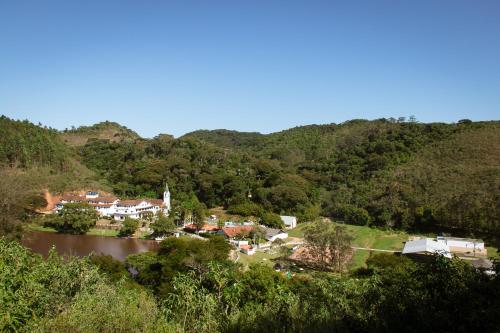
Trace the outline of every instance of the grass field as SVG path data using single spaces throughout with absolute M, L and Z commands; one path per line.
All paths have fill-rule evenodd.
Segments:
M 393 250 L 397 251 L 402 249 L 403 243 L 407 240 L 409 235 L 405 232 L 385 230 L 378 229 L 365 226 L 360 226 L 340 224 L 333 222 L 334 224 L 345 227 L 350 231 L 354 238 L 352 244 L 353 246 L 360 247 L 373 248 L 387 250 Z M 303 237 L 303 232 L 309 223 L 301 223 L 297 228 L 288 231 L 289 236 L 294 237 Z
M 239 258 L 238 262 L 248 267 L 250 264 L 255 263 L 260 263 L 268 266 L 273 267 L 275 263 L 271 260 L 277 257 L 277 254 L 271 254 L 257 251 L 254 255 L 250 256 L 242 253 L 239 253 Z
M 107 230 L 92 228 L 85 234 L 88 235 L 92 235 L 110 237 L 116 237 L 118 233 L 118 231 L 112 230 Z M 56 230 L 52 228 L 46 227 L 36 224 L 31 224 L 26 227 L 30 230 L 36 231 L 49 232 L 56 232 Z

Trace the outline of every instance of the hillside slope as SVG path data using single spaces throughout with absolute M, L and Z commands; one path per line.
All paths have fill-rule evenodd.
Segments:
M 78 189 L 84 186 L 99 188 L 103 187 L 95 179 L 94 173 L 80 163 L 80 157 L 67 145 L 61 139 L 57 130 L 34 125 L 28 121 L 16 121 L 1 115 L 0 120 L 0 169 L 5 169 L 8 174 L 13 174 L 17 177 L 24 177 L 34 191 L 48 189 L 59 192 L 70 189 Z
M 491 222 L 499 215 L 495 189 L 499 186 L 498 177 L 499 122 L 461 122 L 457 124 L 402 122 L 381 119 L 376 121 L 355 120 L 340 124 L 302 126 L 266 135 L 223 130 L 194 132 L 177 139 L 167 136 L 133 142 L 111 142 L 107 140 L 95 140 L 80 148 L 79 152 L 87 166 L 99 173 L 113 185 L 118 194 L 131 196 L 160 194 L 167 180 L 178 198 L 188 198 L 194 195 L 209 207 L 219 206 L 230 207 L 241 212 L 255 213 L 261 209 L 282 214 L 296 214 L 303 220 L 311 219 L 320 214 L 353 223 L 409 228 L 423 227 L 421 215 L 429 215 L 428 205 L 440 206 L 428 224 L 469 229 L 498 230 L 498 226 Z M 456 207 L 451 203 L 465 195 L 475 206 L 467 205 L 463 214 L 478 216 L 473 223 L 470 217 L 457 224 Z M 392 190 L 392 183 L 404 189 Z
M 408 162 L 387 173 L 372 183 L 375 190 L 373 210 L 385 209 L 391 206 L 393 218 L 396 223 L 408 223 L 420 228 L 438 226 L 461 229 L 467 229 L 471 232 L 493 230 L 500 231 L 500 122 L 493 122 L 486 125 L 473 124 L 469 129 L 458 133 L 447 139 L 433 144 L 418 153 Z M 379 223 L 383 224 L 387 222 L 380 219 Z
M 167 135 L 160 135 L 152 139 L 142 139 L 134 132 L 114 123 L 102 123 L 58 135 L 57 131 L 2 117 L 0 121 L 0 162 L 5 166 L 22 168 L 54 189 L 77 189 L 85 184 L 104 189 L 108 183 L 116 194 L 125 197 L 149 196 L 159 198 L 167 181 L 176 200 L 189 206 L 198 199 L 208 207 L 222 206 L 240 214 L 259 215 L 265 212 L 296 215 L 303 221 L 322 215 L 353 224 L 367 224 L 403 228 L 429 229 L 433 227 L 458 229 L 472 235 L 476 230 L 499 234 L 500 142 L 500 122 L 461 122 L 457 124 L 398 122 L 382 119 L 373 121 L 355 120 L 340 124 L 302 126 L 267 135 L 220 130 L 194 132 L 177 139 Z M 61 137 L 71 141 L 64 145 Z
M 75 129 L 67 130 L 60 133 L 60 135 L 63 141 L 70 146 L 77 147 L 85 145 L 90 140 L 94 140 L 98 139 L 103 140 L 108 140 L 111 142 L 132 142 L 141 138 L 136 132 L 135 132 L 117 123 L 107 121 L 88 126 L 82 126 Z

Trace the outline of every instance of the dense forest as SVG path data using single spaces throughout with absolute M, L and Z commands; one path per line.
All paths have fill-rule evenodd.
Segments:
M 74 183 L 103 187 L 123 197 L 159 197 L 167 181 L 177 202 L 198 200 L 208 207 L 222 206 L 240 215 L 262 215 L 262 211 L 295 215 L 304 222 L 323 215 L 348 223 L 407 229 L 453 229 L 464 234 L 485 233 L 498 235 L 500 231 L 500 122 L 472 122 L 464 119 L 454 124 L 435 123 L 425 124 L 409 119 L 354 120 L 339 124 L 301 126 L 269 135 L 222 130 L 193 132 L 178 138 L 163 134 L 151 139 L 140 138 L 136 133 L 115 123 L 109 122 L 62 131 L 36 126 L 26 121 L 14 121 L 2 116 L 0 161 L 5 165 L 24 167 L 47 166 L 55 173 L 78 170 Z M 59 188 L 72 185 L 62 181 Z
M 235 214 L 263 216 L 271 212 L 297 214 L 303 221 L 326 215 L 349 223 L 395 228 L 455 228 L 464 232 L 498 234 L 500 122 L 462 122 L 455 124 L 429 124 L 381 119 L 374 121 L 357 120 L 338 125 L 306 126 L 267 135 L 226 131 L 198 131 L 177 139 L 165 134 L 146 140 L 114 122 L 62 132 L 2 117 L 0 131 L 1 152 L 0 187 L 0 331 L 11 332 L 359 332 L 466 332 L 470 331 L 495 332 L 499 326 L 500 297 L 499 264 L 495 263 L 496 274 L 489 275 L 462 260 L 438 256 L 421 263 L 393 254 L 370 255 L 364 267 L 346 272 L 295 271 L 285 274 L 264 265 L 246 266 L 228 259 L 230 247 L 221 236 L 209 236 L 205 239 L 171 237 L 161 242 L 159 251 L 130 255 L 124 263 L 107 256 L 94 255 L 84 258 L 61 258 L 53 250 L 46 260 L 13 241 L 21 236 L 23 223 L 31 219 L 35 210 L 45 204 L 40 194 L 43 189 L 58 192 L 81 188 L 108 189 L 123 197 L 159 197 L 167 180 L 177 205 L 195 200 L 209 207 L 222 205 Z
M 84 164 L 101 176 L 101 182 L 109 185 L 118 194 L 124 196 L 159 196 L 165 181 L 169 182 L 177 199 L 194 195 L 208 207 L 223 206 L 239 213 L 251 215 L 260 210 L 296 215 L 302 220 L 311 220 L 321 215 L 351 223 L 388 227 L 421 229 L 437 227 L 459 230 L 466 233 L 480 232 L 499 233 L 500 201 L 500 122 L 472 122 L 464 120 L 456 124 L 422 124 L 414 121 L 380 119 L 375 121 L 355 120 L 340 124 L 305 126 L 267 135 L 222 130 L 193 132 L 177 139 L 164 134 L 149 140 L 140 139 L 117 142 L 100 139 L 91 139 L 77 150 Z

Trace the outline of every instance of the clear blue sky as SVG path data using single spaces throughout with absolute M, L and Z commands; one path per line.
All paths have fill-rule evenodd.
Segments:
M 164 1 L 142 0 L 99 1 L 0 0 L 0 113 L 18 119 L 27 119 L 60 129 L 108 120 L 119 122 L 147 137 L 166 132 L 178 136 L 193 130 L 223 128 L 266 133 L 304 124 L 340 122 L 354 118 L 368 119 L 415 115 L 418 120 L 453 122 L 463 118 L 477 120 L 500 119 L 500 1 L 461 0 L 375 1 L 292 1 Z

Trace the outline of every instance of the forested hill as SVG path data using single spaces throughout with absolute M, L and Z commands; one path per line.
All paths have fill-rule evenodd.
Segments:
M 30 187 L 35 192 L 44 189 L 51 189 L 55 191 L 62 191 L 86 185 L 90 185 L 100 188 L 101 185 L 93 181 L 94 175 L 90 170 L 80 163 L 80 156 L 60 138 L 60 132 L 55 129 L 33 124 L 27 120 L 21 121 L 10 119 L 4 116 L 0 116 L 0 172 L 6 172 L 11 176 L 13 171 L 19 182 L 26 181 L 26 187 Z M 2 177 L 8 177 L 4 173 Z
M 181 137 L 181 139 L 193 138 L 216 145 L 222 147 L 228 148 L 249 147 L 258 147 L 260 143 L 264 143 L 264 135 L 257 132 L 241 132 L 230 130 L 221 129 L 212 131 L 206 130 L 200 130 L 189 133 Z
M 0 116 L 0 164 L 7 165 L 13 167 L 17 166 L 21 167 L 42 166 L 46 166 L 58 169 L 63 169 L 68 160 L 70 153 L 70 149 L 62 142 L 58 138 L 58 131 L 54 129 L 37 126 L 27 121 L 14 121 L 4 116 Z
M 77 155 L 78 160 L 96 173 L 102 185 L 111 187 L 117 195 L 128 197 L 144 196 L 160 197 L 166 180 L 169 184 L 177 202 L 202 201 L 207 207 L 222 206 L 242 215 L 260 215 L 264 212 L 296 215 L 302 220 L 310 220 L 320 215 L 327 216 L 350 223 L 417 229 L 432 228 L 459 230 L 469 234 L 484 232 L 500 234 L 500 121 L 474 122 L 464 120 L 454 124 L 433 123 L 425 124 L 414 121 L 398 121 L 382 119 L 374 121 L 355 120 L 340 124 L 302 126 L 267 135 L 223 130 L 194 132 L 177 139 L 165 134 L 151 139 L 142 139 L 135 133 L 115 123 L 105 123 L 60 133 L 63 140 L 75 140 L 59 151 Z M 18 148 L 9 154 L 2 153 L 2 162 L 17 155 Z M 1 148 L 12 147 L 13 143 L 5 142 Z M 107 132 L 109 128 L 121 129 L 121 132 Z M 28 141 L 14 140 L 29 147 Z
M 141 137 L 135 132 L 115 122 L 104 121 L 106 122 L 97 123 L 91 126 L 81 126 L 77 128 L 67 129 L 63 131 L 60 135 L 64 142 L 71 146 L 83 146 L 90 140 L 101 139 L 108 140 L 112 142 L 121 142 L 125 141 L 132 142 L 141 138 Z

